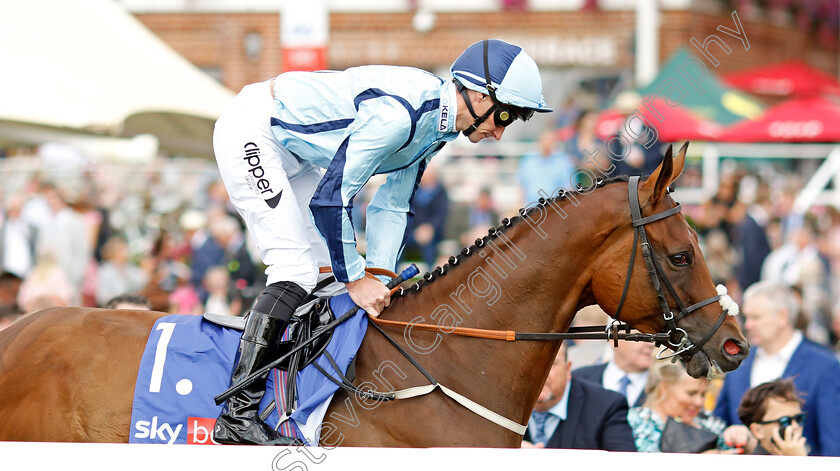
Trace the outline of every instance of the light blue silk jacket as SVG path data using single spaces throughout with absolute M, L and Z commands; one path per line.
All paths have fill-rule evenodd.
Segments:
M 430 159 L 449 141 L 455 139 L 455 86 L 432 74 L 415 68 L 391 66 L 362 66 L 343 71 L 289 72 L 277 77 L 274 84 L 276 114 L 271 121 L 273 132 L 278 141 L 298 158 L 327 169 L 309 205 L 314 222 L 329 248 L 333 272 L 339 281 L 354 281 L 362 277 L 366 266 L 394 269 L 405 242 L 412 213 L 412 200 L 423 172 Z M 367 209 L 366 235 L 368 248 L 365 260 L 356 250 L 356 238 L 351 216 L 354 197 L 371 177 L 377 174 L 387 174 L 386 182 L 378 189 Z

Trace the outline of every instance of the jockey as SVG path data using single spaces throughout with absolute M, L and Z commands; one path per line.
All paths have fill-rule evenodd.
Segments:
M 389 304 L 390 292 L 378 278 L 365 278 L 365 267 L 394 269 L 410 228 L 413 196 L 429 160 L 461 131 L 472 143 L 487 138 L 500 139 L 508 125 L 518 118 L 526 122 L 535 112 L 548 112 L 537 64 L 519 47 L 500 40 L 485 40 L 469 46 L 452 65 L 452 83 L 419 69 L 394 66 L 361 66 L 342 71 L 288 72 L 266 82 L 246 85 L 216 123 L 213 142 L 217 165 L 232 202 L 254 238 L 267 272 L 267 286 L 257 297 L 248 315 L 231 378 L 233 385 L 273 360 L 271 351 L 297 307 L 318 282 L 320 266 L 330 266 L 337 280 L 344 283 L 353 302 L 375 317 Z M 214 438 L 219 443 L 285 445 L 293 443 L 258 419 L 258 407 L 266 384 L 257 380 L 229 399 L 215 425 Z M 387 174 L 386 182 L 380 187 L 367 208 L 367 257 L 358 254 L 351 212 L 354 197 L 375 174 Z

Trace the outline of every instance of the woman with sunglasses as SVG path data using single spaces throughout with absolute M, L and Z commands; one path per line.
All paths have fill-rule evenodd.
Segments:
M 802 410 L 803 401 L 800 397 L 792 381 L 788 379 L 780 379 L 764 383 L 749 390 L 743 397 L 738 410 L 739 416 L 744 425 L 748 427 L 754 438 L 746 447 L 753 454 L 766 454 L 792 456 L 808 456 L 809 448 L 802 433 L 806 415 Z

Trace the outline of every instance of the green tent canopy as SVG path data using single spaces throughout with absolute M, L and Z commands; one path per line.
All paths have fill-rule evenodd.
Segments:
M 647 97 L 655 94 L 672 96 L 676 102 L 682 102 L 679 106 L 684 107 L 699 116 L 722 125 L 728 125 L 746 118 L 755 119 L 763 113 L 763 105 L 751 96 L 727 86 L 715 73 L 715 68 L 683 48 L 676 51 L 672 57 L 662 66 L 657 77 L 646 86 L 636 90 L 640 96 Z M 696 87 L 686 75 L 702 77 Z M 700 64 L 706 65 L 704 77 Z

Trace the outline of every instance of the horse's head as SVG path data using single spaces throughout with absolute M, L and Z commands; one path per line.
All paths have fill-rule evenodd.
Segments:
M 644 182 L 631 178 L 624 194 L 627 199 L 623 220 L 608 239 L 609 255 L 601 252 L 592 283 L 592 290 L 596 300 L 606 311 L 646 333 L 669 333 L 671 341 L 665 342 L 686 365 L 689 374 L 694 377 L 703 377 L 715 372 L 717 367 L 724 371 L 734 370 L 748 354 L 749 347 L 734 317 L 724 309 L 731 300 L 717 291 L 701 253 L 697 236 L 680 213 L 679 205 L 669 196 L 668 188 L 684 169 L 686 144 L 672 158 L 672 147 L 668 149 L 662 163 Z

